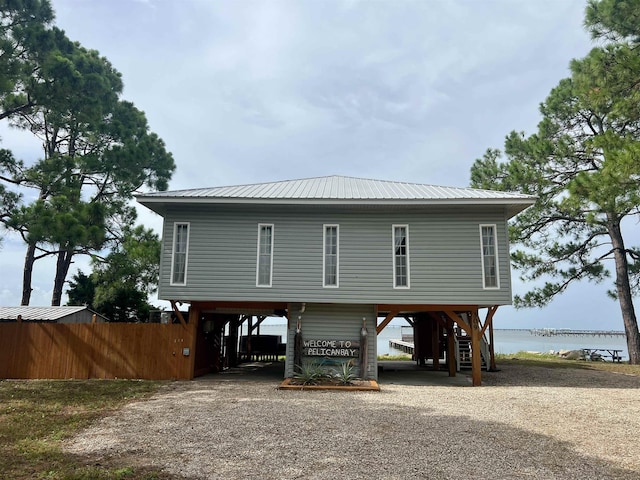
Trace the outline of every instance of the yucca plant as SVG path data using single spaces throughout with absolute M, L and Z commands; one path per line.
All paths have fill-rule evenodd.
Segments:
M 322 380 L 325 374 L 322 368 L 319 364 L 312 362 L 302 362 L 304 363 L 297 368 L 298 372 L 294 374 L 294 379 L 298 382 L 303 385 L 315 385 Z
M 347 361 L 340 364 L 340 368 L 334 371 L 334 378 L 338 381 L 340 385 L 351 385 L 356 378 L 354 371 L 354 366 L 352 361 Z

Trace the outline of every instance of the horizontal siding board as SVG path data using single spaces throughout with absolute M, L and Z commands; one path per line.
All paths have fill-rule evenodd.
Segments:
M 299 305 L 290 305 L 291 318 L 287 334 L 287 347 L 285 369 L 285 377 L 292 377 L 294 373 L 293 357 L 294 359 L 294 340 L 298 317 L 300 317 L 301 329 L 303 339 L 332 340 L 354 340 L 359 341 L 363 318 L 365 318 L 368 334 L 368 372 L 367 377 L 377 379 L 377 361 L 376 314 L 375 305 L 360 305 L 312 304 L 306 303 L 304 313 L 299 313 Z M 302 360 L 318 360 L 322 357 L 309 357 Z M 357 375 L 362 376 L 360 370 L 356 368 Z
M 168 210 L 165 220 L 159 296 L 165 299 L 198 300 L 342 302 L 357 303 L 412 303 L 507 304 L 511 303 L 510 270 L 506 222 L 503 210 L 495 208 L 477 212 L 437 210 L 399 212 L 371 210 L 319 209 L 302 210 L 283 207 L 266 210 L 256 207 L 216 209 L 192 206 Z M 500 289 L 483 290 L 479 224 L 497 224 Z M 190 222 L 189 254 L 186 286 L 173 286 L 169 284 L 173 222 Z M 410 289 L 393 289 L 392 224 L 409 224 Z M 340 225 L 339 288 L 322 288 L 323 224 L 336 224 Z M 258 223 L 274 224 L 273 279 L 271 288 L 255 287 Z

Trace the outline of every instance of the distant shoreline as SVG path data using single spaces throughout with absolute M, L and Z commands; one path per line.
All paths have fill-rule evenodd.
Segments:
M 583 330 L 564 328 L 555 328 L 551 327 L 549 328 L 494 328 L 494 331 L 517 332 L 523 332 L 550 331 L 555 331 L 556 336 L 562 334 L 581 335 L 600 335 L 604 334 L 624 336 L 627 334 L 621 330 Z M 268 323 L 264 323 L 265 326 L 286 326 L 288 322 L 270 322 Z M 396 328 L 409 327 L 409 325 L 389 325 L 385 328 Z

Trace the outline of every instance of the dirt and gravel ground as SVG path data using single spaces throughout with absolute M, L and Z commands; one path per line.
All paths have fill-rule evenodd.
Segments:
M 410 375 L 387 375 L 380 392 L 279 391 L 274 376 L 213 376 L 189 382 L 173 382 L 149 400 L 132 404 L 104 419 L 68 443 L 68 451 L 100 460 L 152 466 L 182 479 L 326 479 L 330 478 L 375 479 L 427 478 L 432 479 L 640 479 L 640 377 L 589 370 L 507 366 L 500 373 L 483 373 L 483 387 L 448 386 L 440 377 L 429 383 Z

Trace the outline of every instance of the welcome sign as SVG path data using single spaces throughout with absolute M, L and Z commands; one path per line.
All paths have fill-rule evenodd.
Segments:
M 360 342 L 351 340 L 304 340 L 303 345 L 303 355 L 308 356 L 342 357 L 358 357 L 360 352 Z

